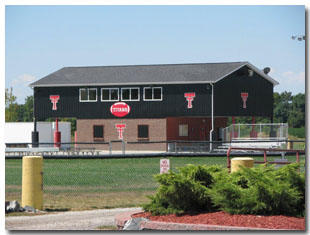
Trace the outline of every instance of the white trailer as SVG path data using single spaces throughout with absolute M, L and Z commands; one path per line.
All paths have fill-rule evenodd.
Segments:
M 4 140 L 7 147 L 30 147 L 30 143 L 32 142 L 32 132 L 34 129 L 34 124 L 31 122 L 5 122 L 5 136 Z M 56 129 L 55 122 L 37 122 L 37 130 L 39 133 L 39 143 L 51 143 L 49 144 L 40 144 L 39 147 L 55 147 L 51 144 L 54 143 L 54 133 Z M 71 122 L 58 122 L 58 128 L 61 133 L 61 143 L 67 143 L 71 142 Z M 70 148 L 70 144 L 61 144 L 61 148 L 64 149 Z M 28 146 L 22 145 L 24 143 L 28 143 Z

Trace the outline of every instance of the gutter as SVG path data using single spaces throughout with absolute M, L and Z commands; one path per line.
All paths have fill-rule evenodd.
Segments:
M 28 85 L 30 87 L 88 87 L 107 86 L 118 86 L 123 85 L 127 86 L 132 85 L 142 85 L 140 86 L 149 85 L 169 85 L 188 84 L 210 84 L 215 82 L 213 81 L 176 81 L 172 82 L 129 82 L 124 84 L 124 82 L 114 83 L 102 83 L 82 84 L 45 84 L 37 85 L 33 83 Z

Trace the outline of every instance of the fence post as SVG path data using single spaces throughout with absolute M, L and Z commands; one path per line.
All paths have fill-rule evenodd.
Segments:
M 75 131 L 74 134 L 74 139 L 75 141 L 74 148 L 77 148 L 77 131 Z
M 296 151 L 296 160 L 298 164 L 300 162 L 299 155 L 299 151 Z
M 231 148 L 229 148 L 227 152 L 227 166 L 229 174 L 230 172 L 230 167 L 231 169 L 230 162 L 230 156 Z
M 125 143 L 123 139 L 122 140 L 122 154 L 125 154 Z
M 109 145 L 109 153 L 111 156 L 112 152 L 112 142 L 110 140 Z

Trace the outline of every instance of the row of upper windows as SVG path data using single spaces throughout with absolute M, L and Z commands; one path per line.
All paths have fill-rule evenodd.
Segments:
M 103 102 L 126 101 L 140 101 L 140 88 L 132 87 L 134 88 L 121 88 L 121 93 L 119 92 L 120 88 L 101 88 L 101 101 Z M 163 99 L 162 87 L 144 87 L 143 90 L 143 100 L 146 101 L 162 101 Z M 94 102 L 98 101 L 97 94 L 97 88 L 81 88 L 79 91 L 79 101 L 82 102 Z

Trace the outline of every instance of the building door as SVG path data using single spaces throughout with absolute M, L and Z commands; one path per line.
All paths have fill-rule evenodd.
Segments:
M 197 127 L 191 126 L 189 128 L 189 140 L 191 141 L 195 141 L 199 140 L 198 131 Z
M 199 140 L 203 141 L 207 140 L 206 137 L 207 137 L 206 132 L 207 130 L 206 125 L 201 125 L 199 128 Z

